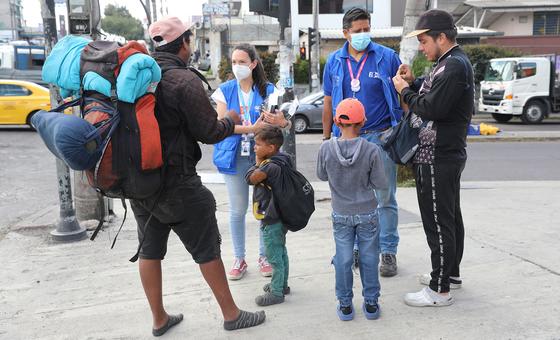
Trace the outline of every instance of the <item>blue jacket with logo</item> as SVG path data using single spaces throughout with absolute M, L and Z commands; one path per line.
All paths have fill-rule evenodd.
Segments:
M 400 60 L 397 54 L 391 49 L 381 45 L 371 42 L 367 49 L 367 53 L 373 53 L 377 67 L 383 86 L 383 93 L 389 108 L 390 117 L 392 126 L 395 126 L 401 118 L 402 112 L 399 101 L 398 95 L 392 82 L 392 77 L 395 75 L 388 72 L 395 72 L 395 65 L 400 65 Z M 337 105 L 344 99 L 342 80 L 344 77 L 344 69 L 346 66 L 345 58 L 342 58 L 342 53 L 348 49 L 348 42 L 346 42 L 342 48 L 332 53 L 328 58 L 324 73 L 324 77 L 331 77 L 339 81 L 333 81 L 332 90 L 332 113 L 334 118 L 336 112 Z M 340 136 L 340 132 L 337 126 L 333 124 L 332 132 L 336 136 Z
M 236 158 L 241 141 L 241 135 L 235 134 L 214 145 L 213 162 L 220 173 L 229 174 L 237 174 L 236 163 Z M 240 114 L 240 107 L 238 91 L 238 81 L 234 79 L 224 83 L 219 86 L 226 100 L 227 110 L 232 110 Z M 257 89 L 253 88 L 254 93 L 250 111 L 251 122 L 254 124 L 260 116 L 260 112 L 261 106 L 265 100 L 275 89 L 273 83 L 267 84 L 266 98 L 262 97 Z

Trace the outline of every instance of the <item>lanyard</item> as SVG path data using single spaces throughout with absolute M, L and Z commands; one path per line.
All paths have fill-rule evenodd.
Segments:
M 240 108 L 240 113 L 242 120 L 243 125 L 246 126 L 252 125 L 251 124 L 250 110 L 252 106 L 254 92 L 252 88 L 251 91 L 249 98 L 248 105 L 245 104 L 245 102 L 242 91 L 238 82 L 238 93 Z
M 367 60 L 368 56 L 367 51 L 366 53 L 361 63 L 360 63 L 357 75 L 354 78 L 354 76 L 351 65 L 350 58 L 349 56 L 347 59 L 347 64 L 351 80 L 358 79 L 359 79 L 365 64 Z

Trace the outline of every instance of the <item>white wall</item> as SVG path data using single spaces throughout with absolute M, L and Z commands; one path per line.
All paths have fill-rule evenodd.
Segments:
M 373 11 L 371 14 L 371 28 L 386 28 L 391 27 L 391 0 L 373 0 Z M 298 1 L 292 0 L 291 2 L 292 24 L 292 43 L 294 46 L 294 53 L 297 53 L 299 46 L 299 35 L 296 33 L 301 29 L 306 29 L 313 26 L 313 15 L 298 15 Z M 319 29 L 340 29 L 342 32 L 342 21 L 344 14 L 321 14 L 318 19 L 319 25 Z
M 495 31 L 504 32 L 504 36 L 522 36 L 533 35 L 533 12 L 519 12 L 517 13 L 505 13 L 487 28 Z M 527 16 L 527 23 L 519 23 L 519 16 Z

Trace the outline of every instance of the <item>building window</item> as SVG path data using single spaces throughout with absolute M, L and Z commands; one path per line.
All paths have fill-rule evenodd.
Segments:
M 373 12 L 373 0 L 320 0 L 319 3 L 319 14 L 343 14 L 347 11 L 353 7 L 357 7 L 366 9 L 369 13 Z M 314 0 L 298 0 L 299 14 L 312 14 L 312 4 Z
M 551 12 L 535 12 L 534 14 L 533 31 L 533 35 L 560 35 L 560 11 L 553 11 Z
M 528 23 L 528 16 L 519 16 L 519 22 L 520 24 L 524 24 Z

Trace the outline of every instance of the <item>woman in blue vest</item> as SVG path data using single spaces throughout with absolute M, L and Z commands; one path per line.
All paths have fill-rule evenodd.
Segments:
M 247 271 L 247 264 L 245 260 L 245 217 L 249 202 L 249 188 L 244 178 L 246 172 L 255 161 L 253 136 L 254 130 L 248 133 L 234 135 L 215 145 L 213 160 L 220 173 L 224 174 L 225 182 L 227 187 L 230 205 L 230 228 L 233 244 L 235 260 L 232 268 L 228 273 L 228 279 L 233 280 L 240 280 Z M 235 47 L 232 56 L 232 68 L 235 78 L 222 84 L 213 94 L 212 98 L 217 104 L 217 111 L 220 118 L 224 116 L 226 112 L 233 110 L 240 114 L 242 123 L 248 129 L 256 123 L 264 109 L 265 100 L 276 91 L 275 86 L 267 80 L 263 66 L 254 47 L 246 43 Z M 266 259 L 262 235 L 259 228 L 260 237 L 258 266 L 260 273 L 264 276 L 272 276 L 272 268 Z M 288 122 L 281 113 L 272 114 L 265 111 L 265 122 L 283 127 L 290 126 Z

